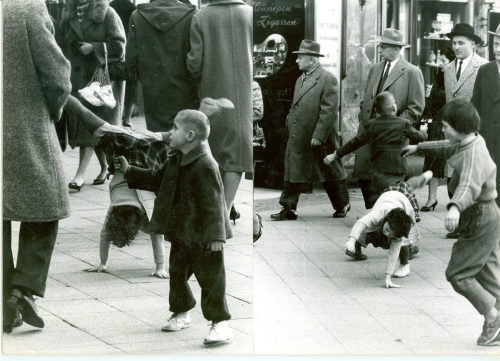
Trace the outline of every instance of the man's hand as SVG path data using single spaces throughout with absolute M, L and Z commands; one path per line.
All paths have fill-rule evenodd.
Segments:
M 391 275 L 387 274 L 386 273 L 385 283 L 385 287 L 388 288 L 402 288 L 402 286 L 394 283 L 393 284 Z
M 311 147 L 316 147 L 321 145 L 323 143 L 320 140 L 313 138 L 311 140 Z
M 114 163 L 115 171 L 118 173 L 125 174 L 127 171 L 129 167 L 128 161 L 127 161 L 125 157 L 121 156 L 114 159 Z
M 326 156 L 323 160 L 323 162 L 327 165 L 329 165 L 334 162 L 337 158 L 336 151 L 334 153 Z
M 454 205 L 452 205 L 449 209 L 447 214 L 445 218 L 445 228 L 450 232 L 452 232 L 456 230 L 459 224 L 460 214 L 459 208 Z
M 81 45 L 79 49 L 80 53 L 84 55 L 88 55 L 92 53 L 93 52 L 93 48 L 92 44 L 85 42 L 80 42 L 79 44 Z
M 401 150 L 401 155 L 404 157 L 406 157 L 417 152 L 417 145 L 409 145 L 405 147 Z
M 224 242 L 220 241 L 212 241 L 209 243 L 209 247 L 210 251 L 214 252 L 218 252 L 223 250 L 223 248 Z
M 106 265 L 102 263 L 99 264 L 99 265 L 93 268 L 87 269 L 85 269 L 86 272 L 90 272 L 107 273 L 106 269 Z
M 158 269 L 154 271 L 151 275 L 152 276 L 163 279 L 167 279 L 168 278 L 168 274 L 164 268 L 162 269 Z

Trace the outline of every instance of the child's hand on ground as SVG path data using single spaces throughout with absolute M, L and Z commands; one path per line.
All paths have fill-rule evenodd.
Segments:
M 406 157 L 417 152 L 417 145 L 409 145 L 405 147 L 401 150 L 401 155 L 404 157 Z
M 348 252 L 353 253 L 355 252 L 355 245 L 356 241 L 355 240 L 353 237 L 349 237 L 348 241 L 345 243 L 344 247 Z
M 336 152 L 333 152 L 335 153 L 326 156 L 323 160 L 323 161 L 326 165 L 330 165 L 332 163 L 337 159 Z
M 386 274 L 385 285 L 386 288 L 402 288 L 402 286 L 394 283 L 392 281 L 391 275 Z
M 90 272 L 107 273 L 106 269 L 106 265 L 102 263 L 99 264 L 99 265 L 93 268 L 87 269 L 85 269 L 86 272 Z
M 210 251 L 215 252 L 222 251 L 224 243 L 225 242 L 219 241 L 213 241 L 209 243 L 209 247 Z
M 114 163 L 115 171 L 118 173 L 125 174 L 127 171 L 129 167 L 128 161 L 127 161 L 125 157 L 121 156 L 114 159 Z
M 165 269 L 158 269 L 151 273 L 151 276 L 158 277 L 156 278 L 166 279 L 168 278 L 168 274 Z
M 445 218 L 445 228 L 450 232 L 452 232 L 456 230 L 458 226 L 460 217 L 460 212 L 458 208 L 454 205 L 452 205 L 449 209 L 447 214 Z

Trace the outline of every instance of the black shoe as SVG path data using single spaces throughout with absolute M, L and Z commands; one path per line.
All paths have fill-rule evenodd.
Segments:
M 447 234 L 446 233 L 446 238 L 449 239 L 457 239 L 459 235 L 459 231 L 457 230 L 452 232 L 451 232 Z
M 335 218 L 342 218 L 346 217 L 347 213 L 350 211 L 351 207 L 350 203 L 349 205 L 348 203 L 343 209 L 335 212 L 332 217 Z
M 410 245 L 409 248 L 409 260 L 412 260 L 418 254 L 420 250 L 418 246 L 414 245 Z
M 423 206 L 421 209 L 421 211 L 426 212 L 434 211 L 434 210 L 438 203 L 437 199 L 434 203 L 429 206 Z
M 272 220 L 280 221 L 285 220 L 296 220 L 297 218 L 297 213 L 293 210 L 283 207 L 281 211 L 278 213 L 272 214 L 271 217 Z
M 14 288 L 9 298 L 6 302 L 7 306 L 13 310 L 16 310 L 20 312 L 24 321 L 28 324 L 35 327 L 42 328 L 44 327 L 44 323 L 43 319 L 39 316 L 37 308 L 33 296 L 28 296 L 24 294 L 18 289 Z
M 22 317 L 19 311 L 15 310 L 13 310 L 7 307 L 5 312 L 4 310 L 3 325 L 3 332 L 6 333 L 11 333 L 14 327 L 20 327 L 23 323 Z
M 240 217 L 240 213 L 235 209 L 234 204 L 231 208 L 229 216 L 230 220 L 234 221 L 233 222 L 234 225 L 237 218 L 238 220 Z

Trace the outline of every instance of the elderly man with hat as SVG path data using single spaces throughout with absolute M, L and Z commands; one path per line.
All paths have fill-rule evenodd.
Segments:
M 376 116 L 373 105 L 377 95 L 383 91 L 388 91 L 393 95 L 397 106 L 397 116 L 410 120 L 413 125 L 417 123 L 425 107 L 425 92 L 423 75 L 419 69 L 405 60 L 401 55 L 401 49 L 408 46 L 403 41 L 403 35 L 399 30 L 389 28 L 384 31 L 379 43 L 380 62 L 372 66 L 368 74 L 364 97 L 360 107 L 358 134 L 363 132 L 367 123 Z M 371 208 L 379 196 L 371 183 L 370 147 L 365 145 L 356 152 L 355 164 L 353 174 L 358 179 L 365 203 L 366 210 Z
M 478 70 L 471 101 L 477 109 L 481 119 L 480 133 L 485 140 L 489 152 L 497 167 L 496 180 L 497 193 L 500 194 L 499 186 L 500 182 L 500 144 L 499 140 L 500 128 L 500 37 L 500 24 L 494 32 L 489 32 L 493 37 L 494 60 L 480 66 Z M 496 197 L 496 202 L 500 207 L 500 197 Z
M 335 76 L 322 68 L 319 61 L 319 57 L 325 56 L 320 53 L 320 44 L 311 40 L 303 40 L 300 45 L 299 50 L 292 53 L 298 54 L 297 64 L 303 73 L 296 81 L 293 100 L 286 122 L 288 131 L 288 139 L 285 157 L 284 187 L 280 200 L 282 211 L 271 215 L 272 220 L 295 220 L 297 216 L 296 209 L 300 194 L 312 192 L 313 182 L 317 179 L 321 181 L 335 211 L 333 218 L 344 218 L 350 209 L 349 197 L 346 181 L 346 173 L 341 162 L 337 160 L 330 165 L 325 165 L 322 160 L 326 155 L 334 152 L 339 147 L 338 122 L 338 82 Z

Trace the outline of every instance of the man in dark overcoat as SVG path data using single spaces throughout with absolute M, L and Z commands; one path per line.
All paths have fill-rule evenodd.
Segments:
M 408 119 L 415 127 L 425 107 L 425 92 L 422 72 L 415 66 L 406 61 L 401 55 L 401 49 L 407 45 L 403 42 L 403 34 L 397 29 L 386 29 L 380 39 L 379 50 L 381 61 L 372 66 L 368 74 L 364 96 L 358 117 L 359 121 L 358 134 L 363 132 L 368 121 L 376 117 L 373 106 L 376 96 L 383 91 L 388 91 L 393 95 L 397 106 L 397 116 Z M 371 183 L 370 147 L 365 145 L 358 150 L 356 154 L 353 176 L 359 179 L 359 183 L 367 209 L 372 208 L 377 198 L 377 193 Z
M 494 32 L 489 32 L 493 37 L 493 45 L 495 60 L 489 62 L 483 65 L 479 68 L 474 86 L 473 93 L 471 101 L 477 109 L 481 119 L 480 133 L 485 140 L 488 150 L 498 169 L 500 169 L 500 144 L 499 140 L 500 128 L 500 37 L 500 24 Z M 500 180 L 500 171 L 497 171 L 496 180 L 497 193 L 500 192 L 499 188 Z M 500 197 L 496 197 L 496 202 L 500 207 Z
M 297 216 L 296 209 L 300 194 L 304 192 L 311 193 L 314 180 L 319 179 L 322 183 L 336 212 L 332 217 L 345 217 L 350 208 L 348 192 L 346 182 L 346 173 L 341 162 L 337 160 L 328 166 L 323 163 L 324 156 L 333 152 L 339 146 L 338 123 L 338 83 L 335 76 L 322 68 L 319 61 L 320 53 L 320 44 L 311 40 L 303 40 L 298 51 L 294 51 L 298 56 L 297 62 L 300 70 L 304 72 L 296 81 L 293 101 L 286 121 L 288 132 L 288 139 L 285 157 L 284 187 L 280 200 L 283 209 L 278 213 L 271 215 L 272 220 L 295 220 Z
M 126 63 L 128 71 L 132 79 L 137 78 L 142 85 L 146 125 L 147 129 L 154 132 L 163 131 L 169 131 L 173 125 L 173 119 L 179 111 L 186 109 L 198 109 L 198 101 L 197 84 L 192 78 L 187 68 L 186 58 L 190 48 L 190 29 L 193 16 L 196 11 L 196 6 L 175 0 L 155 0 L 150 3 L 137 5 L 137 10 L 133 12 L 129 21 L 129 30 L 126 48 Z

